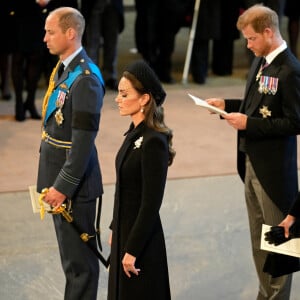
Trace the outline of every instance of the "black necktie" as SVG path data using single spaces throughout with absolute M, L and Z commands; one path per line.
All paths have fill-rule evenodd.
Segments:
M 64 71 L 64 67 L 65 67 L 63 63 L 61 63 L 58 70 L 58 77 L 59 79 Z

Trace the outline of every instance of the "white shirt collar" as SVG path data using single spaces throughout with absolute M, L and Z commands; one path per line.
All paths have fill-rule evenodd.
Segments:
M 82 50 L 82 46 L 79 48 L 72 54 L 62 61 L 65 67 L 65 70 L 66 68 L 77 54 Z
M 270 53 L 265 57 L 267 63 L 270 64 L 271 64 L 271 62 L 275 59 L 277 55 L 284 51 L 287 47 L 287 44 L 284 40 L 283 43 L 277 48 Z

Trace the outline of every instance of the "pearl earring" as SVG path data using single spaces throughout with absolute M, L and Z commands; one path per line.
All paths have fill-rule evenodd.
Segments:
M 144 113 L 144 109 L 143 106 L 140 110 L 141 113 Z

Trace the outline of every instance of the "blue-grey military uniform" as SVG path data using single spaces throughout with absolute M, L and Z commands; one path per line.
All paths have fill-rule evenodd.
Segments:
M 101 173 L 95 141 L 99 127 L 100 116 L 105 90 L 101 74 L 99 70 L 91 61 L 83 48 L 69 64 L 59 78 L 57 73 L 54 77 L 55 83 L 53 92 L 49 99 L 46 113 L 44 114 L 42 139 L 40 149 L 40 155 L 37 184 L 37 191 L 40 192 L 44 189 L 52 186 L 67 197 L 67 201 L 71 203 L 71 211 L 76 227 L 92 236 L 95 236 L 99 224 L 95 224 L 95 220 L 99 219 L 96 212 L 100 212 L 103 190 Z M 53 215 L 54 222 L 63 269 L 66 277 L 65 298 L 70 300 L 97 299 L 97 294 L 99 271 L 99 265 L 97 257 L 80 238 L 78 233 L 74 229 L 61 215 Z M 97 244 L 95 237 L 90 241 L 95 248 Z

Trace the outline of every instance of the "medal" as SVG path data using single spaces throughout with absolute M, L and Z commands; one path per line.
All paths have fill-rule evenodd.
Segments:
M 59 89 L 56 101 L 56 106 L 58 109 L 55 114 L 55 117 L 57 125 L 59 126 L 63 123 L 64 119 L 63 113 L 62 112 L 62 108 L 64 105 L 66 98 L 67 100 L 67 95 L 68 91 L 67 86 L 65 83 L 62 83 L 59 87 Z
M 271 112 L 272 111 L 268 110 L 268 106 L 262 106 L 259 110 L 259 113 L 263 116 L 261 117 L 266 118 L 270 116 L 271 116 Z
M 278 87 L 278 78 L 274 77 L 266 76 L 261 76 L 259 80 L 259 87 L 258 89 L 259 93 L 270 94 L 275 95 L 277 91 Z
M 64 120 L 64 118 L 60 107 L 56 112 L 55 115 L 56 122 L 59 127 L 63 122 Z

